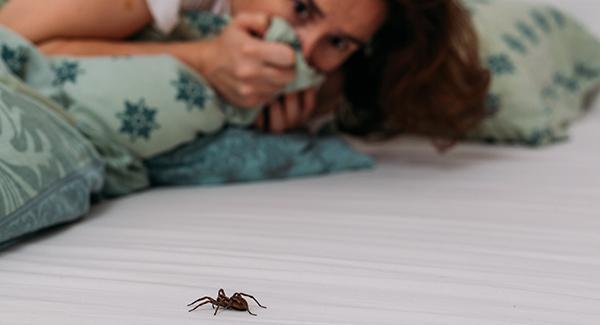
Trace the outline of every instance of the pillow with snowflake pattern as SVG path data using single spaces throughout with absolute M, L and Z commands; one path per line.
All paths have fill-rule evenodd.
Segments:
M 582 114 L 589 95 L 600 86 L 600 42 L 575 20 L 559 9 L 543 4 L 537 4 L 514 0 L 464 0 L 472 14 L 475 25 L 480 37 L 482 56 L 493 76 L 491 88 L 487 101 L 488 116 L 479 128 L 470 135 L 471 138 L 492 143 L 515 143 L 536 146 L 552 143 L 563 140 L 567 137 L 568 125 Z

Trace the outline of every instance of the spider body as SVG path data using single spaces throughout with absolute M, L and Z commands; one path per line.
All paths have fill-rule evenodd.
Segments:
M 220 289 L 218 293 L 218 297 L 216 299 L 206 296 L 198 299 L 187 305 L 189 307 L 200 302 L 202 302 L 188 311 L 191 312 L 206 304 L 212 304 L 213 310 L 217 306 L 214 315 L 216 315 L 219 309 L 223 308 L 227 310 L 246 311 L 251 315 L 256 316 L 256 314 L 253 314 L 249 309 L 248 302 L 243 298 L 246 297 L 253 299 L 261 308 L 268 308 L 261 305 L 253 296 L 243 293 L 234 293 L 231 297 L 227 297 L 225 293 L 224 289 Z

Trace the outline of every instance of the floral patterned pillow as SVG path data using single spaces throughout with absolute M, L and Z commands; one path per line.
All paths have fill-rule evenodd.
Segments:
M 248 126 L 254 122 L 260 110 L 236 108 L 226 103 L 210 86 L 203 77 L 173 57 L 164 55 L 155 56 L 71 58 L 67 57 L 51 59 L 54 75 L 52 97 L 61 103 L 78 122 L 104 131 L 102 135 L 127 148 L 139 158 L 147 159 L 174 149 L 193 140 L 199 135 L 215 135 L 227 125 Z M 297 78 L 283 91 L 288 92 L 309 87 L 321 83 L 321 76 L 311 69 L 298 50 L 296 64 Z M 291 26 L 282 18 L 274 18 L 266 35 L 266 40 L 294 44 L 297 38 Z M 227 18 L 198 13 L 195 21 L 205 21 L 212 24 L 212 29 L 204 32 L 201 24 L 192 26 L 199 34 L 191 37 L 209 37 L 203 33 L 217 32 Z
M 464 0 L 471 12 L 480 37 L 482 55 L 493 75 L 492 85 L 487 101 L 487 105 L 489 116 L 477 130 L 471 134 L 470 138 L 492 142 L 507 142 L 525 144 L 536 146 L 563 140 L 567 137 L 569 124 L 582 115 L 588 98 L 600 85 L 600 42 L 586 30 L 575 20 L 562 11 L 550 6 L 510 0 Z

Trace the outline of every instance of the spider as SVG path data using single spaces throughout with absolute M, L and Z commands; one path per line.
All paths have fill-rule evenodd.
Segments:
M 226 296 L 224 289 L 220 289 L 216 300 L 210 297 L 206 296 L 198 299 L 187 305 L 189 307 L 201 301 L 206 300 L 188 311 L 191 312 L 202 306 L 206 304 L 211 303 L 214 310 L 215 304 L 217 307 L 213 315 L 216 315 L 218 311 L 221 307 L 227 310 L 231 309 L 239 311 L 248 311 L 248 313 L 254 316 L 258 315 L 251 313 L 249 309 L 248 302 L 242 297 L 248 297 L 254 300 L 259 306 L 263 308 L 268 308 L 261 305 L 253 296 L 243 293 L 237 293 L 233 294 L 230 298 Z

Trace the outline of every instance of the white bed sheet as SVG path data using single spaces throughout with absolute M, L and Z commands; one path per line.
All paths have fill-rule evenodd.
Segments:
M 0 325 L 43 324 L 48 325 L 93 324 L 413 324 L 475 325 L 498 324 L 600 324 L 600 102 L 596 110 L 574 127 L 572 142 L 540 150 L 463 145 L 446 156 L 439 156 L 421 141 L 403 141 L 366 149 L 379 159 L 379 167 L 373 171 L 283 182 L 213 188 L 194 188 L 153 191 L 97 207 L 88 219 L 0 254 Z M 253 294 L 269 309 L 263 310 L 251 304 L 257 318 L 244 313 L 223 312 L 214 318 L 210 306 L 188 314 L 185 304 L 199 296 L 214 295 L 221 286 L 229 293 L 239 290 Z
M 596 111 L 574 128 L 573 142 L 541 150 L 499 148 L 464 145 L 442 158 L 421 142 L 411 141 L 369 149 L 381 162 L 375 171 L 285 182 L 215 188 L 191 188 L 154 191 L 98 207 L 90 218 L 71 227 L 0 254 L 0 324 L 447 324 L 600 324 L 600 150 L 600 111 Z M 252 309 L 260 314 L 256 318 L 244 313 L 224 312 L 213 318 L 210 307 L 188 314 L 185 304 L 198 296 L 215 293 L 221 286 L 229 293 L 239 290 L 254 294 L 268 309 Z

